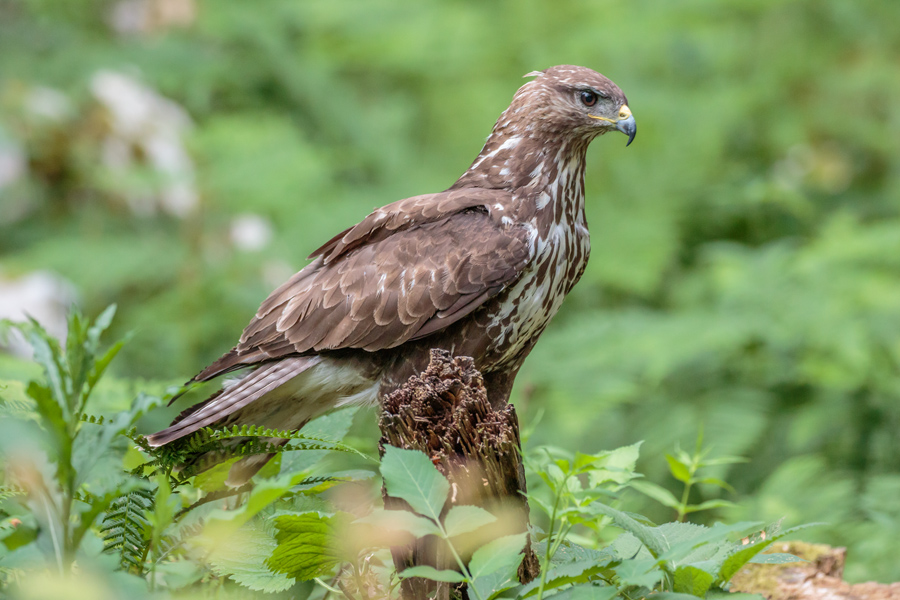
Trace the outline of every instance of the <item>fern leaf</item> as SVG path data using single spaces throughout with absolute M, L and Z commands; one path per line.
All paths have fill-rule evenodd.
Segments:
M 139 489 L 120 497 L 111 504 L 100 527 L 100 531 L 103 537 L 105 552 L 118 552 L 120 559 L 120 567 L 141 574 L 143 570 L 144 558 L 149 540 L 147 534 L 149 526 L 146 516 L 147 512 L 152 510 L 154 505 L 154 494 L 153 490 Z

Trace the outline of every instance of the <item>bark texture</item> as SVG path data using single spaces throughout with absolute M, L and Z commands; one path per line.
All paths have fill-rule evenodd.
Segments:
M 497 537 L 526 531 L 529 523 L 529 510 L 524 495 L 526 487 L 521 455 L 518 421 L 514 407 L 508 404 L 496 409 L 491 407 L 481 375 L 469 357 L 452 357 L 447 351 L 432 350 L 430 364 L 424 372 L 414 377 L 384 399 L 380 421 L 382 453 L 386 445 L 424 451 L 450 483 L 451 492 L 444 513 L 455 505 L 478 505 L 498 516 L 498 522 L 453 542 L 466 561 L 477 547 Z M 391 548 L 397 571 L 418 565 L 429 565 L 441 569 L 456 569 L 455 562 L 441 542 L 429 536 L 410 545 Z M 413 577 L 402 582 L 403 600 L 446 599 L 463 590 L 452 590 L 452 585 Z M 520 581 L 527 582 L 535 578 L 540 569 L 529 539 L 518 572 Z M 406 502 L 385 495 L 385 508 L 410 510 Z

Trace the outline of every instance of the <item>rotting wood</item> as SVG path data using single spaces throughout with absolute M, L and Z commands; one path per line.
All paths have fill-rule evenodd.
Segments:
M 491 407 L 481 375 L 469 357 L 453 357 L 446 351 L 432 350 L 430 364 L 424 372 L 409 381 L 383 400 L 380 422 L 381 434 L 380 451 L 387 445 L 424 451 L 451 484 L 451 494 L 444 513 L 453 505 L 479 505 L 499 517 L 498 522 L 453 542 L 459 547 L 468 549 L 462 553 L 465 561 L 479 545 L 500 536 L 527 531 L 530 511 L 524 495 L 526 489 L 517 415 L 511 404 L 496 409 Z M 441 569 L 455 569 L 456 565 L 440 542 L 427 536 L 410 545 L 391 548 L 397 571 L 418 565 L 429 565 Z M 401 591 L 404 600 L 444 599 L 451 598 L 451 585 L 418 578 L 403 580 Z M 525 584 L 539 575 L 539 564 L 528 539 L 518 572 L 519 580 Z M 405 502 L 384 494 L 385 508 L 410 510 Z
M 778 541 L 763 553 L 787 553 L 800 557 L 804 561 L 777 565 L 763 564 L 747 564 L 731 580 L 731 591 L 761 594 L 766 600 L 900 600 L 900 583 L 889 584 L 872 582 L 851 584 L 842 580 L 847 552 L 846 548 L 835 548 L 822 544 L 812 544 L 800 541 Z

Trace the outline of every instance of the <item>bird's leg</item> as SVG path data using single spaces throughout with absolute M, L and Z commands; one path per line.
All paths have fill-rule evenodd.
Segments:
M 484 384 L 490 404 L 495 409 L 500 409 L 508 403 L 515 377 L 518 371 L 518 366 L 514 369 L 510 370 L 501 370 L 487 373 L 483 373 Z

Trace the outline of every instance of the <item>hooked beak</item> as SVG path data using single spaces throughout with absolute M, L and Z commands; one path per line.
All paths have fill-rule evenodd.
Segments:
M 636 134 L 636 125 L 635 120 L 630 110 L 627 105 L 623 105 L 620 109 L 619 115 L 619 119 L 616 123 L 616 129 L 628 136 L 628 142 L 626 143 L 626 147 L 631 144 Z
M 610 119 L 602 116 L 588 115 L 592 118 L 599 120 L 605 121 L 615 126 L 615 128 L 628 136 L 628 141 L 626 147 L 631 144 L 636 134 L 636 124 L 632 113 L 627 105 L 622 105 L 619 112 L 617 119 Z

